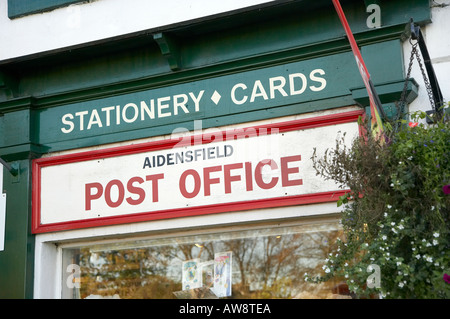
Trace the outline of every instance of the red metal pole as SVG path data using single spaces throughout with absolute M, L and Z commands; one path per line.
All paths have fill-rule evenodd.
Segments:
M 340 0 L 332 0 L 334 6 L 336 10 L 340 20 L 343 26 L 349 41 L 360 73 L 368 93 L 370 102 L 371 118 L 372 129 L 376 129 L 377 133 L 376 135 L 380 136 L 383 130 L 383 127 L 379 112 L 383 112 L 382 107 L 373 85 L 371 81 L 370 76 L 363 59 L 359 49 L 344 13 L 339 1 Z

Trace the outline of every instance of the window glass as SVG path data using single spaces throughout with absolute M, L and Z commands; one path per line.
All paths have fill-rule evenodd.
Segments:
M 337 238 L 342 235 L 337 223 L 333 222 L 320 223 L 290 226 L 211 233 L 207 234 L 166 237 L 128 241 L 120 240 L 116 243 L 83 246 L 63 249 L 63 298 L 243 298 L 346 298 L 345 285 L 337 281 L 318 284 L 306 283 L 303 274 L 323 274 L 322 265 L 328 254 L 332 252 Z

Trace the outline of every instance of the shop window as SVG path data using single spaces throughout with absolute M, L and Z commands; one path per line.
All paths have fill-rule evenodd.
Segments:
M 346 293 L 345 285 L 337 281 L 318 284 L 307 283 L 304 279 L 304 273 L 315 274 L 322 273 L 322 265 L 328 254 L 333 251 L 336 239 L 342 235 L 337 223 L 326 223 L 252 229 L 205 234 L 167 237 L 103 244 L 67 248 L 63 248 L 63 263 L 62 298 L 69 298 L 212 298 L 350 298 Z

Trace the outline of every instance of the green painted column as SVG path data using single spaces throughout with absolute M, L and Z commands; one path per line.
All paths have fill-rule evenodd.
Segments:
M 3 176 L 3 192 L 7 195 L 6 210 L 5 241 L 4 250 L 0 252 L 0 299 L 29 299 L 33 297 L 34 244 L 34 237 L 31 233 L 31 169 L 30 160 L 26 159 L 13 162 L 19 165 L 19 171 L 17 176 L 13 176 L 10 172 L 4 169 Z
M 35 143 L 37 139 L 37 127 L 35 113 L 30 99 L 19 100 L 14 107 L 9 109 L 1 108 L 0 125 L 0 157 L 10 165 L 17 169 L 17 173 L 12 174 L 3 166 L 3 186 L 2 193 L 6 194 L 6 214 L 4 250 L 0 252 L 0 299 L 33 299 L 34 246 L 34 237 L 31 233 L 31 201 L 32 183 L 31 160 L 40 154 L 39 146 Z

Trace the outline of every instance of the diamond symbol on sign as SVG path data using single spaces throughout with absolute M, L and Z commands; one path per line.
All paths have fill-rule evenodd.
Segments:
M 215 89 L 215 91 L 211 97 L 211 99 L 217 106 L 221 98 L 221 96 Z

